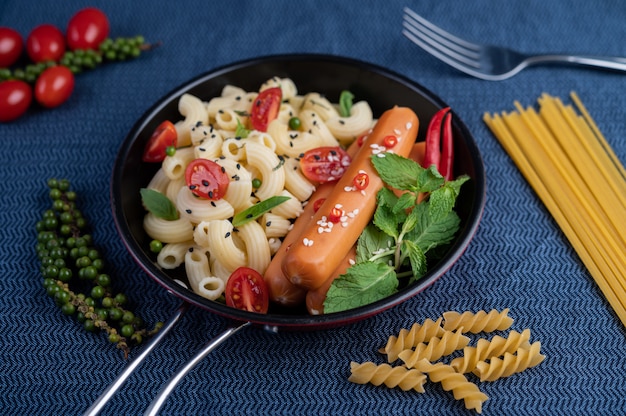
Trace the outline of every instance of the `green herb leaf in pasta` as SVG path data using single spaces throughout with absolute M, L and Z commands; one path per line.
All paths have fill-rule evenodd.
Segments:
M 275 207 L 290 199 L 290 197 L 286 196 L 273 196 L 256 204 L 242 211 L 235 215 L 232 221 L 233 226 L 236 227 L 243 225 L 248 222 L 252 221 L 258 218 Z
M 170 221 L 179 219 L 179 216 L 176 207 L 168 197 L 155 190 L 146 188 L 140 189 L 143 206 L 150 212 L 157 217 Z
M 351 113 L 351 107 L 352 109 L 354 95 L 349 91 L 345 90 L 341 92 L 339 100 L 339 105 L 340 115 L 343 117 L 349 117 Z

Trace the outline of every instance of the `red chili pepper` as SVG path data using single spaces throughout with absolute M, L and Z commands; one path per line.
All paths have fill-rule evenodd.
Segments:
M 429 124 L 426 137 L 425 154 L 422 166 L 426 168 L 434 165 L 442 176 L 447 180 L 452 180 L 453 150 L 453 142 L 450 107 L 446 107 L 438 111 L 432 118 Z
M 447 116 L 444 121 L 442 137 L 442 143 L 441 158 L 439 167 L 439 171 L 446 180 L 449 181 L 454 179 L 453 174 L 454 147 L 453 143 L 452 122 L 452 113 L 448 112 Z

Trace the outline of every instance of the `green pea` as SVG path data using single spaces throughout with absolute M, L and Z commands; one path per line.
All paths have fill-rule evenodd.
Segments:
M 288 122 L 289 128 L 292 130 L 299 130 L 301 127 L 301 120 L 297 117 L 291 117 Z

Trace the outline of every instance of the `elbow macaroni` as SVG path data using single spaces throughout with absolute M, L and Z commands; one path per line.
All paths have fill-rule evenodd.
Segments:
M 261 85 L 258 91 L 247 91 L 234 85 L 226 85 L 219 96 L 211 98 L 207 101 L 187 93 L 179 97 L 178 108 L 183 119 L 175 123 L 178 139 L 176 153 L 167 156 L 147 187 L 162 193 L 173 202 L 179 214 L 179 220 L 168 221 L 147 213 L 144 218 L 144 228 L 149 236 L 165 243 L 156 260 L 160 267 L 171 269 L 184 265 L 190 287 L 201 296 L 214 300 L 222 296 L 228 276 L 238 267 L 247 266 L 263 274 L 295 219 L 302 213 L 303 206 L 314 191 L 316 184 L 308 180 L 300 169 L 299 158 L 304 152 L 315 147 L 346 145 L 371 128 L 374 122 L 371 109 L 366 102 L 356 102 L 349 117 L 340 117 L 337 105 L 318 93 L 299 94 L 295 83 L 289 78 L 273 77 Z M 230 180 L 228 190 L 222 199 L 212 201 L 196 197 L 188 188 L 184 179 L 186 166 L 197 157 L 211 160 L 222 166 Z M 276 119 L 270 122 L 266 132 L 250 130 L 247 137 L 236 137 L 238 128 L 246 126 L 253 103 L 259 92 L 272 87 L 281 87 L 282 101 Z M 277 195 L 289 196 L 289 200 L 279 205 L 256 220 L 235 228 L 231 221 L 236 214 L 261 201 Z M 302 127 L 296 131 L 289 128 L 289 120 L 293 117 L 300 118 Z

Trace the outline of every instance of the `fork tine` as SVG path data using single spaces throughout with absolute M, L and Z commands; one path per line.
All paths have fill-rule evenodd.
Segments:
M 441 60 L 458 69 L 465 70 L 468 66 L 472 68 L 479 68 L 480 46 L 466 41 L 456 37 L 438 28 L 406 7 L 403 24 L 404 30 L 401 32 L 409 39 L 425 50 Z M 430 30 L 431 26 L 438 30 L 435 32 Z M 446 38 L 439 34 L 445 34 Z M 425 22 L 428 27 L 423 26 Z
M 421 27 L 430 29 L 430 33 L 437 35 L 432 37 L 438 37 L 441 41 L 446 40 L 448 44 L 455 44 L 469 50 L 476 52 L 480 50 L 481 46 L 458 37 L 442 29 L 419 15 L 409 8 L 404 6 L 405 18 L 407 14 L 415 23 Z

